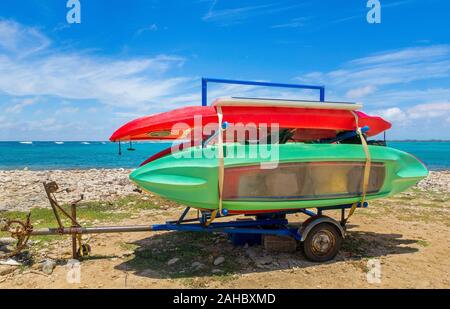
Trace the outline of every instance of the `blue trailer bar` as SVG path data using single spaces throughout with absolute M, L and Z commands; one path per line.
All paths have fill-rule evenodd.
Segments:
M 171 222 L 164 224 L 158 224 L 150 226 L 152 231 L 180 231 L 203 232 L 218 232 L 230 234 L 253 234 L 268 235 L 291 236 L 299 240 L 301 236 L 296 229 L 289 229 L 287 226 L 289 220 L 283 219 L 264 219 L 262 220 L 254 220 L 236 221 L 212 223 L 208 226 L 199 223 L 189 224 L 176 224 Z M 278 228 L 261 228 L 264 227 L 272 227 L 276 226 Z
M 206 226 L 204 217 L 199 217 L 191 219 L 184 219 L 190 208 L 188 206 L 179 219 L 174 221 L 168 221 L 164 224 L 157 224 L 150 226 L 150 231 L 180 231 L 203 232 L 218 232 L 230 234 L 250 234 L 269 235 L 290 236 L 295 238 L 296 240 L 300 240 L 302 236 L 298 229 L 288 227 L 289 222 L 284 215 L 300 212 L 312 217 L 322 215 L 322 212 L 328 210 L 344 210 L 352 207 L 351 204 L 317 208 L 317 213 L 308 209 L 297 209 L 256 215 L 256 219 L 230 221 L 226 222 L 213 222 Z M 359 208 L 368 206 L 366 201 L 363 206 L 359 202 L 357 206 Z M 218 215 L 218 218 L 227 216 Z
M 249 81 L 237 80 L 221 79 L 213 78 L 202 78 L 202 106 L 207 106 L 207 86 L 208 82 L 211 83 L 234 84 L 239 85 L 244 85 L 261 86 L 270 87 L 287 88 L 304 89 L 319 90 L 320 94 L 320 101 L 323 102 L 325 101 L 325 86 L 314 85 L 292 84 L 279 83 L 265 82 Z

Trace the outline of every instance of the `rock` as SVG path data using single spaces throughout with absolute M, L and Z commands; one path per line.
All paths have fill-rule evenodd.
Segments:
M 262 265 L 267 265 L 272 263 L 273 262 L 273 258 L 272 257 L 267 255 L 268 256 L 264 256 L 255 258 L 255 263 Z
M 247 256 L 254 261 L 261 253 L 261 251 L 259 247 L 253 246 L 254 247 L 250 247 L 245 251 Z
M 223 271 L 219 269 L 213 269 L 212 272 L 214 274 L 218 274 L 223 273 Z
M 219 256 L 221 257 L 217 257 L 214 261 L 213 263 L 216 267 L 217 266 L 221 264 L 225 261 L 225 258 L 223 256 Z
M 179 261 L 179 258 L 173 258 L 169 260 L 167 264 L 169 265 L 167 266 L 169 266 L 173 265 Z
M 205 266 L 205 265 L 199 262 L 193 262 L 191 266 L 194 270 L 199 270 L 204 268 Z
M 21 263 L 16 261 L 16 260 L 10 258 L 6 260 L 0 260 L 0 265 L 17 266 L 23 265 Z
M 15 244 L 17 240 L 15 238 L 9 237 L 4 237 L 0 238 L 0 245 L 11 245 Z
M 55 261 L 51 259 L 48 259 L 44 261 L 42 265 L 42 271 L 46 274 L 48 275 L 52 274 L 53 271 L 56 266 L 56 262 Z
M 0 218 L 0 231 L 6 228 L 7 224 L 7 220 L 5 219 Z

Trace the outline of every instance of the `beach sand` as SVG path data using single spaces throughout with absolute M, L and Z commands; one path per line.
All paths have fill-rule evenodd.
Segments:
M 313 263 L 308 261 L 299 250 L 292 253 L 269 253 L 262 246 L 250 247 L 233 247 L 225 235 L 208 233 L 166 232 L 153 232 L 87 235 L 82 238 L 92 246 L 92 256 L 81 261 L 81 281 L 77 283 L 67 281 L 67 263 L 71 258 L 70 237 L 33 238 L 29 251 L 32 255 L 25 266 L 0 266 L 0 288 L 242 288 L 450 288 L 450 245 L 450 171 L 432 172 L 428 178 L 409 190 L 389 198 L 373 201 L 367 209 L 358 209 L 349 221 L 346 237 L 340 252 L 334 260 L 326 263 Z M 74 189 L 64 200 L 75 200 L 83 192 L 88 200 L 109 199 L 107 203 L 97 203 L 98 211 L 93 213 L 85 210 L 81 224 L 103 225 L 155 224 L 178 218 L 183 209 L 181 205 L 144 193 L 135 192 L 127 177 L 129 170 L 111 170 L 59 171 L 36 172 L 30 171 L 0 171 L 0 206 L 10 211 L 0 212 L 0 217 L 14 214 L 10 210 L 26 210 L 36 206 L 49 208 L 41 183 L 48 178 L 59 182 L 61 188 Z M 49 210 L 44 217 L 41 210 L 32 210 L 33 223 L 37 228 L 55 224 Z M 51 274 L 43 274 L 42 262 L 49 259 L 58 262 Z M 368 281 L 368 271 L 375 264 L 379 269 L 379 281 Z M 307 217 L 302 214 L 289 215 L 289 222 L 303 222 Z M 329 211 L 327 215 L 339 219 L 339 211 Z M 223 262 L 217 266 L 213 263 L 220 258 Z M 196 211 L 191 211 L 189 216 L 195 216 Z M 60 193 L 61 200 L 66 193 Z

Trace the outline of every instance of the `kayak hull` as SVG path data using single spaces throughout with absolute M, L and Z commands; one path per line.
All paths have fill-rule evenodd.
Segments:
M 222 106 L 223 121 L 232 125 L 246 125 L 253 124 L 257 126 L 275 124 L 282 128 L 315 129 L 334 132 L 355 130 L 355 118 L 352 111 L 346 110 L 307 108 L 297 108 L 266 106 L 255 107 L 251 106 Z M 174 140 L 183 138 L 185 133 L 194 128 L 201 129 L 207 126 L 214 127 L 218 122 L 216 106 L 192 106 L 176 109 L 171 111 L 143 117 L 131 121 L 120 128 L 110 137 L 110 141 L 149 140 Z M 391 124 L 380 117 L 370 116 L 358 111 L 353 111 L 358 117 L 358 123 L 360 127 L 369 126 L 368 136 L 374 136 L 391 128 Z
M 256 145 L 225 144 L 224 149 L 225 156 L 224 163 L 225 171 L 224 175 L 223 206 L 230 213 L 257 213 L 352 204 L 361 200 L 362 178 L 365 160 L 365 154 L 361 145 L 329 144 L 310 145 L 299 143 L 290 143 L 281 145 L 265 145 L 265 150 Z M 200 209 L 217 209 L 219 204 L 217 146 L 192 147 L 158 159 L 139 168 L 130 175 L 130 179 L 143 189 L 183 204 Z M 386 197 L 406 190 L 428 175 L 426 167 L 414 157 L 404 152 L 387 147 L 369 146 L 372 162 L 367 200 Z

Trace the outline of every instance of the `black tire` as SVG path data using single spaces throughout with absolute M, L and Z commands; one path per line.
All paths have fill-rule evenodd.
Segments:
M 342 237 L 340 233 L 337 228 L 328 223 L 320 223 L 310 230 L 306 238 L 303 243 L 303 249 L 306 257 L 310 260 L 316 262 L 323 262 L 331 260 L 336 256 L 340 249 L 342 242 Z

